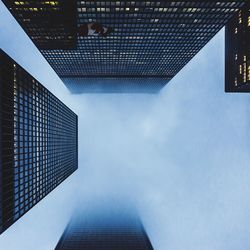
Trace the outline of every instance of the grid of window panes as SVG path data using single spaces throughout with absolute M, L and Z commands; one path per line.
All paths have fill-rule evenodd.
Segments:
M 146 93 L 150 94 L 157 93 L 167 84 L 169 80 L 164 78 L 156 77 L 151 77 L 147 78 L 141 77 L 142 78 L 134 77 L 92 77 L 88 78 L 78 77 L 72 78 L 61 78 L 71 93 L 130 93 Z
M 123 219 L 110 217 L 107 222 L 105 216 L 98 218 L 83 219 L 82 216 L 80 218 L 71 220 L 59 242 L 55 249 L 56 250 L 78 250 L 83 249 L 100 250 L 104 249 L 113 250 L 125 250 L 129 249 L 138 250 L 154 250 L 147 235 L 142 225 L 138 219 L 131 220 L 131 218 L 125 218 L 125 222 Z
M 248 1 L 245 5 L 229 22 L 226 27 L 226 48 L 225 59 L 226 65 L 225 90 L 229 92 L 250 92 L 250 2 Z
M 3 0 L 3 1 L 36 45 L 40 49 L 64 49 L 75 48 L 76 44 L 76 5 L 75 1 L 71 0 L 70 1 L 64 0 L 49 1 L 39 0 L 26 1 L 14 0 Z
M 67 107 L 37 81 L 21 68 L 17 65 L 13 63 L 14 71 L 14 152 L 14 221 L 21 216 L 50 192 L 72 173 L 77 169 L 77 116 Z
M 78 16 L 77 20 L 78 26 L 84 23 L 99 22 L 104 26 L 114 28 L 114 32 L 110 34 L 107 38 L 99 37 L 78 37 L 77 49 L 65 51 L 61 50 L 50 51 L 42 50 L 44 56 L 52 66 L 59 76 L 63 77 L 78 76 L 95 76 L 110 75 L 119 77 L 119 75 L 134 76 L 134 75 L 145 76 L 155 75 L 171 78 L 218 32 L 239 8 L 244 2 L 240 0 L 236 1 L 119 1 L 81 1 L 77 0 L 77 10 Z
M 13 115 L 14 111 L 13 88 L 13 67 L 12 63 L 6 56 L 0 48 L 0 138 L 1 136 L 0 145 L 0 194 L 1 198 L 0 209 L 1 213 L 0 228 L 0 234 L 8 227 L 12 224 L 13 212 L 13 193 L 14 187 L 13 178 L 14 152 L 13 145 L 14 137 L 13 133 L 14 127 Z

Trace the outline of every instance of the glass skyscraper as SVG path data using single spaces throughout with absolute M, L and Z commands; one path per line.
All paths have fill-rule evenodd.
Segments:
M 0 234 L 4 231 L 56 187 L 77 169 L 78 165 L 78 146 L 77 115 L 72 111 L 13 60 L 0 49 Z
M 123 211 L 105 210 L 107 209 L 97 211 L 93 211 L 89 213 L 85 211 L 74 215 L 64 232 L 55 249 L 56 250 L 154 250 L 144 228 L 138 216 L 129 214 Z
M 212 37 L 222 28 L 244 3 L 244 0 L 228 1 L 171 1 L 165 0 L 151 1 L 89 1 L 71 0 L 72 4 L 76 3 L 75 11 L 76 15 L 75 23 L 71 23 L 73 30 L 85 23 L 97 22 L 107 27 L 115 29 L 107 38 L 90 36 L 84 37 L 78 37 L 74 49 L 44 49 L 40 48 L 41 52 L 58 75 L 73 92 L 92 92 L 104 91 L 106 87 L 108 92 L 125 92 L 131 88 L 131 93 L 135 87 L 136 92 L 142 91 L 157 92 L 183 68 Z M 38 4 L 43 3 L 50 3 L 50 12 L 57 11 L 51 1 L 47 2 L 39 0 L 31 1 L 3 0 L 5 4 L 37 46 L 36 39 L 32 36 L 36 29 L 37 24 L 33 22 L 32 16 L 42 12 L 45 17 L 46 11 Z M 52 1 L 59 6 L 63 1 Z M 32 17 L 29 19 L 23 17 L 28 14 Z M 41 39 L 49 39 L 44 35 Z M 151 89 L 149 81 L 143 79 L 150 79 Z
M 226 47 L 225 56 L 225 64 L 226 68 L 225 77 L 225 90 L 228 92 L 250 92 L 250 3 L 248 0 L 243 8 L 234 16 L 226 26 L 226 38 L 225 49 Z
M 14 14 L 18 21 L 21 19 L 25 26 L 25 30 L 38 48 L 41 49 L 71 49 L 75 48 L 76 44 L 76 32 L 75 28 L 76 18 L 76 2 L 74 1 L 63 0 L 55 1 L 31 0 L 33 1 L 10 1 L 8 0 L 4 2 L 8 5 L 10 10 L 14 10 L 13 14 Z

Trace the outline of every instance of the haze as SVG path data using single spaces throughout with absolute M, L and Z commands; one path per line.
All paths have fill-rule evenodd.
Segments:
M 250 169 L 249 106 L 250 108 L 249 94 L 224 94 L 224 30 L 220 31 L 200 53 L 157 95 L 143 94 L 90 94 L 72 95 L 67 89 L 1 2 L 0 5 L 0 47 L 67 105 L 79 115 L 79 169 L 5 232 L 0 237 L 0 250 L 49 250 L 54 248 L 64 230 L 74 208 L 79 204 L 89 206 L 97 200 L 105 202 L 107 196 L 111 199 L 121 199 L 136 206 L 155 250 L 246 250 L 250 248 L 249 236 L 250 232 Z

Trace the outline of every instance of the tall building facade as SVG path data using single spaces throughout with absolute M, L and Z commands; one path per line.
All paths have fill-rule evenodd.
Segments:
M 13 60 L 0 49 L 0 234 L 4 231 L 49 193 L 77 169 L 78 165 L 77 115 L 72 111 Z
M 134 215 L 129 215 L 123 212 L 112 211 L 105 211 L 101 211 L 88 213 L 80 213 L 74 216 L 71 220 L 54 250 L 126 250 L 154 250 L 144 228 L 138 217 Z
M 226 33 L 225 48 L 225 92 L 250 92 L 250 3 L 248 0 L 243 8 L 234 16 L 226 26 L 225 35 Z
M 107 27 L 111 27 L 115 30 L 106 38 L 89 36 L 85 37 L 77 37 L 76 48 L 65 50 L 41 49 L 41 52 L 59 76 L 69 88 L 78 86 L 80 91 L 90 91 L 100 85 L 104 88 L 109 85 L 104 85 L 108 80 L 117 81 L 112 85 L 117 88 L 114 92 L 120 89 L 117 85 L 125 85 L 137 82 L 134 86 L 138 86 L 142 90 L 149 85 L 143 79 L 153 79 L 152 90 L 154 86 L 154 80 L 157 91 L 176 75 L 197 53 L 229 20 L 245 2 L 244 0 L 212 1 L 170 1 L 162 0 L 156 1 L 152 0 L 146 1 L 103 1 L 89 1 L 71 0 L 72 4 L 76 3 L 76 21 L 74 25 L 78 27 L 85 23 L 98 22 Z M 32 17 L 34 14 L 33 9 L 40 0 L 24 1 L 20 9 L 20 1 L 14 0 L 3 0 L 5 4 L 34 42 L 36 44 L 28 27 L 32 24 L 32 20 L 24 20 L 22 13 L 29 13 Z M 126 87 L 121 87 L 122 91 L 126 91 Z M 86 89 L 80 86 L 87 85 Z M 63 0 L 57 0 L 58 4 Z M 100 82 L 99 79 L 106 79 Z M 37 29 L 34 24 L 33 29 Z
M 23 26 L 26 32 L 33 41 L 38 48 L 39 49 L 62 49 L 66 50 L 68 49 L 72 49 L 76 47 L 76 2 L 64 0 L 54 1 L 35 0 L 29 1 L 11 1 L 7 0 L 6 3 L 13 14 L 18 21 L 22 20 Z

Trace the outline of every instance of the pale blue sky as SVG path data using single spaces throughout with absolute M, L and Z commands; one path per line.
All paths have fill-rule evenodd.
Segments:
M 80 200 L 85 204 L 91 205 L 96 200 L 105 200 L 106 195 L 133 202 L 137 207 L 153 245 L 156 250 L 248 250 L 250 246 L 250 197 L 250 162 L 249 113 L 250 105 L 249 94 L 224 94 L 224 32 L 220 32 L 158 95 L 100 94 L 71 95 L 67 89 L 0 1 L 0 47 L 12 57 L 45 86 L 79 115 L 79 169 L 43 200 L 0 236 L 0 250 L 49 250 L 54 248 L 68 221 L 74 206 Z

